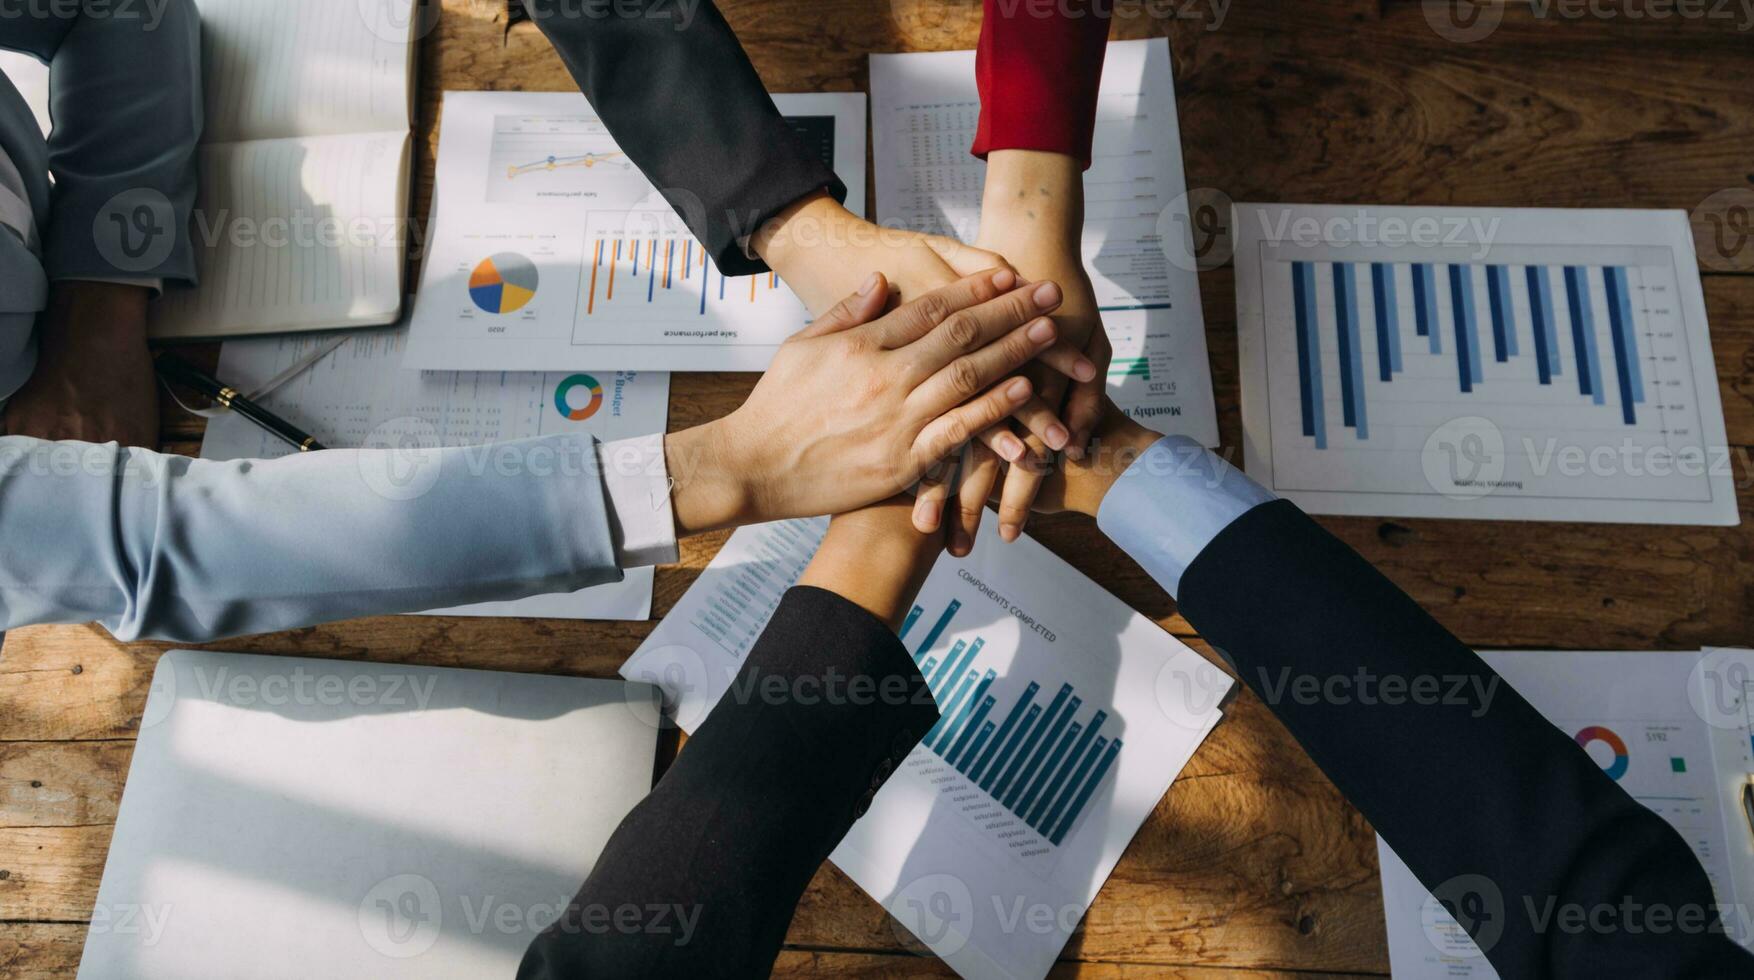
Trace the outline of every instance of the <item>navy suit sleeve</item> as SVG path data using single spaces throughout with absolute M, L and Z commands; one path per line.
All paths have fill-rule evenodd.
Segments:
M 767 977 L 803 891 L 815 872 L 939 715 L 929 690 L 895 633 L 868 612 L 833 592 L 798 586 L 787 593 L 735 680 L 653 791 L 623 822 L 562 918 L 532 942 L 519 972 L 520 980 L 557 980 L 575 977 Z M 671 908 L 665 930 L 617 930 L 601 926 L 617 909 Z
M 1256 506 L 1229 525 L 1194 559 L 1181 579 L 1179 603 L 1188 620 L 1223 654 L 1435 897 L 1457 904 L 1460 919 L 1502 977 L 1754 977 L 1754 959 L 1722 934 L 1711 884 L 1686 842 L 1668 823 L 1634 800 L 1471 651 L 1361 557 L 1285 500 Z M 1358 679 L 1435 682 L 1435 697 L 1360 698 Z M 1332 678 L 1342 678 L 1345 697 L 1314 696 Z

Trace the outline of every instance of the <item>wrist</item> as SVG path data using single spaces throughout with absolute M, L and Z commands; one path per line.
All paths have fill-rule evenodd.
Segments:
M 152 293 L 148 287 L 97 281 L 65 280 L 54 283 L 40 341 L 44 355 L 79 353 L 89 349 L 112 351 L 119 345 L 130 344 L 144 345 L 146 341 L 146 311 Z
M 750 241 L 752 250 L 777 273 L 785 278 L 788 269 L 795 269 L 814 247 L 827 240 L 827 229 L 849 219 L 858 220 L 847 209 L 824 190 L 818 190 L 799 199 L 762 224 Z
M 735 452 L 731 446 L 726 420 L 722 419 L 668 435 L 664 439 L 665 463 L 672 483 L 671 496 L 678 537 L 757 522 L 760 518 L 754 514 L 756 495 L 744 468 L 734 464 Z
M 1109 491 L 1133 463 L 1162 438 L 1162 434 L 1144 427 L 1114 412 L 1094 437 L 1092 445 L 1081 461 L 1068 462 L 1066 472 L 1066 504 L 1067 508 L 1094 518 Z
M 896 630 L 942 551 L 942 535 L 920 533 L 912 527 L 912 500 L 904 496 L 833 518 L 821 546 L 797 584 L 830 590 L 875 615 Z

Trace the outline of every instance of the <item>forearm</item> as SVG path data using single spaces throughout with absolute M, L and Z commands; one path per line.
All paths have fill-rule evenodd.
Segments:
M 1089 165 L 1099 89 L 1112 4 L 1086 0 L 1061 0 L 1045 12 L 1039 4 L 1018 4 L 997 0 L 986 0 L 981 35 L 977 45 L 976 74 L 982 109 L 972 150 L 979 157 L 1001 149 L 1037 149 L 1073 155 L 1083 168 Z
M 1068 504 L 1098 515 L 1103 528 L 1177 599 L 1183 616 L 1222 654 L 1426 886 L 1437 890 L 1484 876 L 1505 900 L 1488 956 L 1503 975 L 1598 975 L 1621 967 L 1631 974 L 1667 977 L 1743 961 L 1721 936 L 1581 933 L 1536 926 L 1530 909 L 1622 907 L 1629 900 L 1645 908 L 1690 909 L 1703 925 L 1711 914 L 1711 887 L 1680 835 L 1616 786 L 1567 736 L 1552 727 L 1472 652 L 1352 550 L 1285 501 L 1276 501 L 1217 456 L 1183 441 L 1163 440 L 1111 413 L 1112 443 L 1143 453 L 1100 453 L 1068 479 Z
M 532 19 L 556 48 L 573 77 L 623 151 L 667 199 L 727 276 L 766 271 L 760 262 L 746 257 L 742 243 L 763 221 L 803 196 L 822 189 L 842 200 L 847 191 L 826 163 L 815 157 L 780 114 L 727 22 L 710 0 L 685 15 L 683 6 L 652 0 L 631 0 L 610 13 L 593 0 L 522 0 Z
M 1754 961 L 1720 935 L 1709 934 L 1717 920 L 1711 884 L 1681 835 L 1616 784 L 1571 738 L 1548 722 L 1470 650 L 1367 562 L 1284 500 L 1245 513 L 1205 548 L 1180 581 L 1180 609 L 1199 633 L 1230 659 L 1240 675 L 1428 889 L 1467 910 L 1484 903 L 1492 919 L 1461 916 L 1503 976 L 1748 976 Z M 1563 916 L 1604 909 L 1590 912 L 1590 928 L 1567 926 Z M 1655 929 L 1647 909 L 1675 926 Z
M 821 864 L 938 716 L 926 684 L 891 628 L 836 594 L 802 586 L 788 592 L 729 688 L 653 791 L 620 825 L 577 896 L 558 922 L 533 942 L 519 972 L 520 980 L 555 980 L 583 976 L 761 976 L 770 971 L 800 896 Z M 685 943 L 673 935 L 614 931 L 593 935 L 583 925 L 607 909 L 676 907 L 692 918 Z
M 828 590 L 850 601 L 896 630 L 942 551 L 941 535 L 924 535 L 914 529 L 911 518 L 912 500 L 899 497 L 834 519 L 822 543 L 797 585 Z
M 0 566 L 0 630 L 33 623 L 98 621 L 118 637 L 203 641 L 234 634 L 274 631 L 356 616 L 397 613 L 575 589 L 619 579 L 599 471 L 590 440 L 556 437 L 463 450 L 335 450 L 272 461 L 214 462 L 106 446 L 0 438 Z
M 196 266 L 189 224 L 197 189 L 196 155 L 203 124 L 199 15 L 192 0 L 166 0 L 148 14 L 102 16 L 70 10 L 8 20 L 4 42 L 48 60 L 51 71 L 51 112 L 56 123 L 49 144 L 49 166 L 56 179 L 53 210 L 46 222 L 44 263 L 52 280 L 143 277 L 195 281 Z
M 1084 195 L 1080 161 L 1065 153 L 1022 149 L 994 150 L 989 156 L 982 208 L 982 240 L 995 246 L 1004 245 L 1006 254 L 1025 277 L 1038 278 L 1046 273 L 1033 273 L 1025 265 L 1035 258 L 1068 253 L 1076 263 L 1084 221 Z
M 57 282 L 51 287 L 49 307 L 45 312 L 39 333 L 39 358 L 50 363 L 63 358 L 75 358 L 86 362 L 82 367 L 125 344 L 145 344 L 146 312 L 153 291 L 145 285 L 71 279 Z

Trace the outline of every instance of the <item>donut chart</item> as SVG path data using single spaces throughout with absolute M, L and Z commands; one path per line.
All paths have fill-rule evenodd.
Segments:
M 537 292 L 540 277 L 537 268 L 531 260 L 521 254 L 508 252 L 496 254 L 482 261 L 474 268 L 469 281 L 470 298 L 478 308 L 490 314 L 501 315 L 513 313 L 521 309 L 533 300 Z
M 1626 773 L 1630 762 L 1627 746 L 1617 733 L 1610 729 L 1599 725 L 1592 725 L 1582 729 L 1575 736 L 1576 744 L 1586 749 L 1592 742 L 1601 741 L 1612 751 L 1614 757 L 1612 763 L 1604 767 L 1604 771 L 1611 779 L 1618 780 Z
M 557 386 L 554 397 L 556 408 L 562 416 L 572 421 L 584 421 L 597 414 L 604 401 L 604 391 L 599 382 L 593 377 L 587 374 L 576 374 L 566 378 Z M 589 400 L 583 407 L 573 408 L 569 395 L 576 388 L 585 388 L 590 396 Z

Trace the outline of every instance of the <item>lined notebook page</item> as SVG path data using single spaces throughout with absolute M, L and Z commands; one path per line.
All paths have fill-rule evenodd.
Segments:
M 201 0 L 207 129 L 205 143 L 411 129 L 412 0 Z
M 201 149 L 202 202 L 192 229 L 201 266 L 200 289 L 168 291 L 153 307 L 153 335 L 161 338 L 273 332 L 318 326 L 383 324 L 396 319 L 401 299 L 403 208 L 412 138 L 406 131 L 218 144 Z

